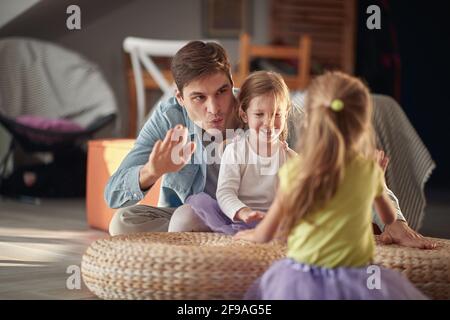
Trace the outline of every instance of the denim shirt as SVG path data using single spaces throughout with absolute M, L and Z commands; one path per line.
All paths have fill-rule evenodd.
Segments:
M 118 208 L 130 206 L 136 204 L 143 199 L 148 190 L 141 190 L 139 184 L 139 171 L 147 161 L 155 143 L 159 140 L 163 140 L 168 130 L 180 124 L 188 128 L 188 138 L 196 143 L 196 149 L 189 163 L 177 172 L 163 174 L 158 204 L 158 207 L 177 207 L 183 204 L 188 196 L 202 192 L 205 186 L 207 165 L 205 149 L 202 142 L 202 129 L 193 123 L 188 116 L 185 109 L 179 105 L 174 96 L 168 100 L 160 103 L 156 108 L 140 132 L 134 146 L 122 162 L 118 169 L 110 178 L 105 189 L 104 196 L 107 204 L 112 208 Z M 288 119 L 288 128 L 289 132 L 288 143 L 292 147 L 297 139 L 296 130 L 303 114 L 300 109 L 296 109 Z M 399 207 L 398 201 L 393 193 L 386 188 L 397 212 L 397 219 L 405 220 Z M 373 208 L 373 220 L 383 231 L 384 225 Z

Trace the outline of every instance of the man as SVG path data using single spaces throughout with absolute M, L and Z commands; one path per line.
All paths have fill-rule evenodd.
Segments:
M 110 225 L 110 235 L 150 231 L 168 231 L 171 215 L 177 207 L 182 206 L 188 195 L 205 192 L 215 198 L 219 164 L 205 161 L 205 149 L 218 131 L 224 135 L 226 129 L 236 129 L 240 125 L 236 116 L 237 101 L 233 93 L 233 84 L 230 64 L 225 51 L 219 44 L 192 41 L 179 50 L 172 60 L 172 73 L 177 87 L 176 96 L 160 104 L 142 129 L 133 148 L 110 179 L 105 190 L 105 200 L 111 208 L 122 208 L 115 213 Z M 398 243 L 407 246 L 425 248 L 433 248 L 433 244 L 409 228 L 399 209 L 398 220 L 384 229 L 382 236 L 383 241 Z M 179 220 L 171 222 L 172 231 L 202 231 L 202 225 L 195 217 L 187 204 L 177 211 Z M 163 176 L 158 208 L 135 204 L 141 200 L 156 181 Z M 175 162 L 173 155 L 181 155 Z M 378 224 L 382 231 L 384 226 Z

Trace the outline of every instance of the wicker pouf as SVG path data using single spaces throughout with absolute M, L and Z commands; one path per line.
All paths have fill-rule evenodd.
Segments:
M 90 290 L 100 298 L 109 299 L 241 299 L 251 283 L 269 267 L 272 262 L 283 257 L 285 252 L 285 247 L 279 244 L 252 244 L 241 241 L 233 241 L 230 236 L 213 233 L 143 233 L 139 234 L 112 237 L 95 241 L 87 250 L 82 259 L 81 269 L 84 281 Z M 400 271 L 405 275 L 421 290 L 432 299 L 450 299 L 450 240 L 432 239 L 438 242 L 438 248 L 434 250 L 422 250 L 402 247 L 395 245 L 384 246 L 378 245 L 375 259 L 375 263 Z
M 239 241 L 233 241 L 231 237 L 214 233 L 143 233 L 133 235 L 117 236 L 95 241 L 88 249 L 82 259 L 81 269 L 84 281 L 90 290 L 100 298 L 109 299 L 241 299 L 249 285 L 270 266 L 273 261 L 283 257 L 284 246 L 273 244 L 256 245 Z
M 450 299 L 450 240 L 431 238 L 427 238 L 437 243 L 437 248 L 432 250 L 424 250 L 404 247 L 396 245 L 377 245 L 377 248 L 374 262 L 385 267 L 399 271 L 404 275 L 420 290 L 426 295 L 433 299 Z

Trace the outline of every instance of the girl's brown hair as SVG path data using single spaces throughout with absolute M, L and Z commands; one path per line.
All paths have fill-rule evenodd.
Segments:
M 274 96 L 275 103 L 279 106 L 286 106 L 286 117 L 288 116 L 291 108 L 290 94 L 287 86 L 281 75 L 275 72 L 269 71 L 257 71 L 249 75 L 245 80 L 241 88 L 238 96 L 239 106 L 238 112 L 245 112 L 249 107 L 251 100 L 259 96 L 270 94 Z M 285 127 L 280 135 L 280 139 L 284 141 L 287 139 L 288 129 L 286 120 Z M 242 121 L 240 114 L 238 118 Z M 243 122 L 242 124 L 243 128 L 245 126 Z
M 340 72 L 328 72 L 313 79 L 308 89 L 305 106 L 306 116 L 305 121 L 299 132 L 299 142 L 297 148 L 301 162 L 301 167 L 291 173 L 295 175 L 293 186 L 289 196 L 283 194 L 283 217 L 280 229 L 281 235 L 285 237 L 302 217 L 313 210 L 318 210 L 330 200 L 335 194 L 344 174 L 345 164 L 358 154 L 368 157 L 373 155 L 375 148 L 375 141 L 371 122 L 372 114 L 372 101 L 368 89 L 359 79 Z M 343 109 L 339 111 L 333 110 L 330 104 L 339 99 L 343 104 Z

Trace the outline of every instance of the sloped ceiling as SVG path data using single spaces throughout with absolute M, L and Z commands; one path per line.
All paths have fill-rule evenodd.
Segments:
M 40 1 L 38 0 L 19 0 L 21 1 L 13 0 L 2 0 L 0 3 L 0 28 L 2 27 L 27 10 L 34 5 Z
M 24 7 L 20 10 L 14 8 L 10 5 L 10 12 L 11 12 L 9 20 L 5 19 L 6 24 L 0 26 L 0 37 L 15 36 L 33 37 L 53 39 L 57 38 L 68 31 L 66 27 L 66 20 L 68 16 L 66 12 L 67 7 L 71 5 L 78 5 L 81 10 L 81 16 L 83 28 L 102 16 L 110 12 L 130 3 L 130 0 L 35 0 L 1 0 L 0 5 L 0 11 L 8 10 L 8 5 L 3 4 L 10 2 L 18 2 L 28 3 L 29 7 Z M 15 18 L 11 18 L 13 14 Z

